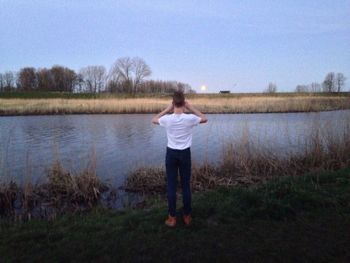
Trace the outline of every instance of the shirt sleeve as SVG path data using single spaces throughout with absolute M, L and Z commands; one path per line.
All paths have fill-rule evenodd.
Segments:
M 192 126 L 196 126 L 200 123 L 201 119 L 201 118 L 193 114 L 192 114 L 191 118 L 191 122 Z
M 160 126 L 166 127 L 167 123 L 167 116 L 165 115 L 161 117 L 160 117 L 158 121 L 159 121 Z

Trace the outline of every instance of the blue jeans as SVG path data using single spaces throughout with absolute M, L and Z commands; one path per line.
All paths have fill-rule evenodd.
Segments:
M 181 182 L 182 191 L 183 199 L 183 210 L 185 215 L 190 215 L 192 211 L 191 204 L 191 190 L 190 186 L 191 170 L 191 153 L 189 148 L 182 150 L 175 150 L 167 147 L 166 156 L 166 164 L 167 186 L 168 208 L 168 213 L 172 216 L 176 216 L 176 201 L 177 179 L 178 173 L 179 171 Z

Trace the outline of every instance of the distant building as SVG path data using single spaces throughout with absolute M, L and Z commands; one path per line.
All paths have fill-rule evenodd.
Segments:
M 231 92 L 228 90 L 222 90 L 218 93 L 227 94 Z

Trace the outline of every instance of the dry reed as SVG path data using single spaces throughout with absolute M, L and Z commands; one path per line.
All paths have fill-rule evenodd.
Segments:
M 22 187 L 14 182 L 4 183 L 0 184 L 0 217 L 10 218 L 19 221 L 28 220 L 34 217 L 52 218 L 59 214 L 67 212 L 79 212 L 88 210 L 97 205 L 100 201 L 101 194 L 110 188 L 98 178 L 94 169 L 87 169 L 80 173 L 75 175 L 64 169 L 57 160 L 48 171 L 44 182 L 34 185 L 30 182 L 26 182 Z
M 298 176 L 310 172 L 318 171 L 335 170 L 345 167 L 350 167 L 350 125 L 347 125 L 342 133 L 335 135 L 330 132 L 326 132 L 326 134 L 321 134 L 319 129 L 315 129 L 300 152 L 282 155 L 273 151 L 268 148 L 264 148 L 246 140 L 242 140 L 228 144 L 223 155 L 222 162 L 216 165 L 205 163 L 201 165 L 193 165 L 191 184 L 193 191 L 203 191 L 220 186 L 226 187 L 239 185 L 244 186 L 248 186 L 277 177 L 284 176 Z M 126 190 L 140 192 L 146 194 L 165 194 L 165 188 L 166 181 L 164 168 L 151 168 L 144 167 L 132 172 L 126 182 L 125 187 Z
M 101 114 L 124 113 L 154 113 L 160 111 L 170 102 L 169 98 L 126 98 L 122 99 L 112 98 L 104 98 L 102 99 L 6 99 L 0 99 L 0 115 L 30 115 L 53 114 Z M 287 97 L 261 96 L 246 96 L 244 97 L 195 97 L 191 98 L 192 104 L 196 106 L 202 111 L 206 113 L 253 113 L 276 112 L 304 112 L 321 111 L 345 109 L 350 109 L 350 100 L 348 97 L 322 96 L 291 96 Z

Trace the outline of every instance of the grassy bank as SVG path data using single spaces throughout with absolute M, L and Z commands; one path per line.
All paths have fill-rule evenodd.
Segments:
M 57 96 L 46 94 L 37 97 L 29 96 L 0 97 L 0 115 L 4 116 L 9 115 L 30 115 L 53 114 L 101 114 L 134 113 L 153 113 L 161 111 L 170 101 L 171 95 L 140 95 L 133 97 L 123 94 L 117 96 L 102 94 L 97 95 L 87 94 L 69 94 Z M 350 98 L 345 94 L 336 95 L 315 94 L 311 95 L 291 94 L 278 95 L 254 94 L 229 94 L 225 95 L 215 94 L 196 94 L 188 96 L 192 104 L 205 113 L 255 113 L 278 112 L 308 112 L 334 110 L 345 109 L 350 109 Z
M 184 227 L 181 221 L 175 229 L 168 229 L 163 224 L 167 206 L 162 202 L 155 202 L 152 208 L 145 210 L 139 210 L 120 212 L 98 209 L 86 214 L 60 217 L 52 221 L 36 220 L 19 224 L 1 224 L 0 247 L 0 262 L 155 262 L 348 262 L 350 258 L 350 202 L 350 168 L 337 171 L 275 180 L 254 188 L 223 188 L 195 195 L 193 200 L 194 218 L 192 226 Z

